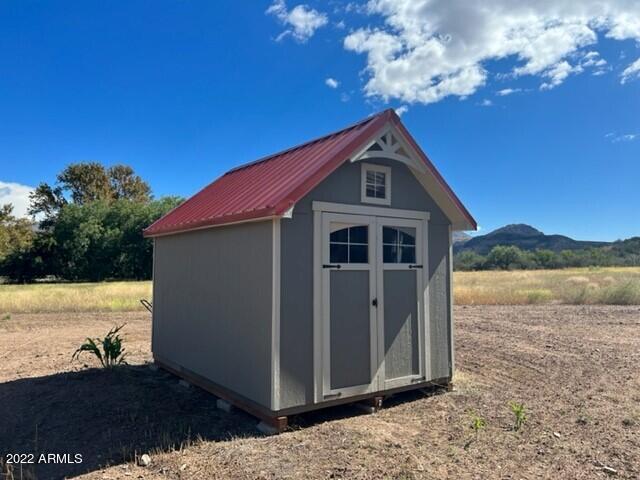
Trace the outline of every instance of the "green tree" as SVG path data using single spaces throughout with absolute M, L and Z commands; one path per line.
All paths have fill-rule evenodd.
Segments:
M 151 191 L 149 186 L 140 176 L 136 175 L 131 167 L 126 165 L 116 165 L 108 168 L 108 175 L 110 180 L 112 196 L 115 199 L 125 199 L 137 202 L 148 202 L 151 198 Z
M 152 242 L 142 237 L 142 230 L 180 203 L 181 199 L 169 197 L 146 203 L 135 202 L 130 200 L 96 201 L 85 204 L 68 204 L 61 209 L 56 222 L 51 232 L 54 240 L 55 250 L 53 269 L 62 278 L 69 280 L 81 280 L 98 281 L 108 279 L 141 279 L 150 278 L 152 265 Z
M 63 189 L 68 191 L 73 202 L 77 204 L 85 204 L 90 202 L 102 200 L 106 201 L 113 198 L 113 192 L 108 173 L 104 166 L 96 162 L 88 162 L 84 163 L 72 164 L 65 168 L 57 177 L 58 182 Z
M 466 271 L 481 270 L 483 267 L 485 261 L 484 257 L 471 250 L 465 250 L 460 252 L 454 256 L 454 269 L 457 270 Z
M 509 269 L 522 268 L 524 263 L 523 252 L 518 247 L 512 246 L 505 246 L 499 245 L 492 248 L 492 249 L 487 256 L 486 261 L 486 265 L 490 268 L 501 269 L 505 270 Z
M 18 218 L 13 215 L 13 204 L 0 205 L 0 262 L 4 261 L 4 259 L 15 251 L 21 251 L 27 249 L 31 244 L 33 240 L 33 232 L 32 223 L 23 218 Z
M 168 197 L 153 202 L 149 185 L 128 166 L 119 164 L 108 168 L 93 162 L 68 165 L 57 177 L 55 186 L 41 183 L 31 196 L 30 213 L 40 219 L 40 230 L 34 234 L 30 229 L 33 241 L 24 248 L 14 249 L 0 265 L 0 273 L 14 281 L 25 282 L 48 276 L 69 280 L 139 279 L 150 278 L 152 265 L 152 242 L 142 237 L 142 230 L 181 202 L 180 198 Z M 4 243 L 16 244 L 15 240 L 4 242 L 0 226 L 0 249 Z M 3 209 L 3 218 L 10 214 Z
M 50 228 L 55 222 L 55 217 L 69 201 L 66 197 L 70 197 L 71 203 L 82 205 L 97 201 L 109 202 L 122 199 L 138 202 L 147 202 L 151 200 L 151 191 L 149 186 L 142 178 L 135 174 L 131 167 L 124 165 L 116 165 L 107 169 L 98 162 L 87 162 L 68 165 L 57 177 L 56 185 L 52 187 L 46 183 L 41 183 L 31 195 L 29 213 L 34 216 L 39 215 L 43 216 L 42 228 Z
M 558 255 L 554 252 L 550 250 L 544 249 L 538 249 L 533 252 L 533 260 L 538 268 L 546 269 L 550 269 L 559 268 L 561 265 L 561 260 Z

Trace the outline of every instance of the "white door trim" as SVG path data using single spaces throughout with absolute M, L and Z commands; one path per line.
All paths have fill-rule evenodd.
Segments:
M 429 298 L 429 257 L 428 253 L 429 235 L 428 225 L 430 217 L 430 212 L 387 208 L 314 201 L 312 205 L 313 213 L 313 329 L 314 400 L 316 404 L 329 400 L 324 398 L 323 365 L 323 333 L 322 282 L 322 213 L 343 213 L 399 219 L 416 219 L 421 221 L 423 226 L 422 231 L 423 265 L 422 274 L 424 295 L 422 304 L 424 332 L 423 355 L 424 375 L 427 380 L 431 379 L 430 325 Z M 384 388 L 374 388 L 378 390 Z

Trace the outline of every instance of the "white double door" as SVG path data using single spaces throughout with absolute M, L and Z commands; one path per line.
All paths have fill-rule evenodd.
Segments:
M 407 385 L 424 380 L 424 327 L 423 258 L 424 242 L 422 221 L 411 219 L 332 213 L 322 213 L 322 386 L 323 399 L 373 392 Z

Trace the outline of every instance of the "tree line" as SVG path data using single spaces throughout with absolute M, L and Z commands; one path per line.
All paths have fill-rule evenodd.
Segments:
M 40 279 L 75 281 L 97 281 L 109 279 L 150 279 L 152 270 L 152 241 L 142 237 L 142 230 L 180 203 L 183 199 L 176 197 L 153 198 L 149 185 L 127 165 L 117 165 L 107 168 L 98 162 L 71 164 L 58 174 L 54 184 L 41 183 L 30 196 L 29 218 L 16 218 L 11 205 L 0 205 L 0 277 L 12 282 L 30 282 Z M 640 236 L 603 247 L 556 252 L 549 250 L 526 251 L 514 246 L 496 246 L 486 255 L 480 255 L 470 250 L 464 250 L 454 255 L 454 270 L 520 269 L 553 269 L 571 267 L 640 265 Z
M 485 270 L 545 269 L 555 269 L 577 267 L 634 266 L 640 266 L 640 237 L 635 237 L 623 241 L 619 241 L 607 246 L 577 250 L 564 250 L 559 252 L 543 249 L 529 251 L 520 249 L 516 246 L 506 246 L 500 245 L 493 247 L 487 255 L 481 255 L 471 250 L 464 250 L 454 255 L 454 269 L 462 271 Z
M 0 275 L 11 282 L 28 282 L 45 278 L 73 281 L 97 281 L 109 279 L 150 279 L 152 266 L 152 242 L 142 237 L 142 230 L 180 203 L 183 199 L 176 197 L 153 198 L 149 185 L 127 165 L 118 165 L 107 168 L 95 161 L 70 165 L 57 175 L 55 184 L 41 183 L 30 196 L 29 215 L 31 219 L 15 217 L 11 204 L 0 206 Z

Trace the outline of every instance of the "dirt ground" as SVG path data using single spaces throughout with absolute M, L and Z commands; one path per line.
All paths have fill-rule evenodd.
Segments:
M 401 478 L 518 479 L 553 478 L 640 478 L 640 307 L 572 306 L 544 306 L 498 307 L 456 307 L 456 391 L 437 395 L 405 394 L 386 400 L 384 409 L 374 415 L 364 414 L 350 405 L 294 418 L 290 432 L 268 438 L 255 431 L 255 419 L 239 411 L 226 414 L 215 409 L 215 398 L 197 388 L 180 386 L 176 377 L 149 368 L 150 319 L 147 313 L 97 314 L 21 314 L 0 320 L 0 455 L 15 453 L 39 453 L 82 454 L 82 463 L 4 466 L 8 478 L 55 478 L 78 476 L 94 479 L 139 478 L 237 478 L 241 479 L 302 478 Z M 101 371 L 88 356 L 84 362 L 70 362 L 70 356 L 86 335 L 101 336 L 114 324 L 125 322 L 125 340 L 131 366 L 113 371 Z M 520 432 L 513 432 L 509 401 L 524 402 L 528 420 Z M 475 436 L 470 427 L 473 414 L 483 417 L 488 425 Z M 134 465 L 133 457 L 149 452 L 152 462 L 148 468 Z

